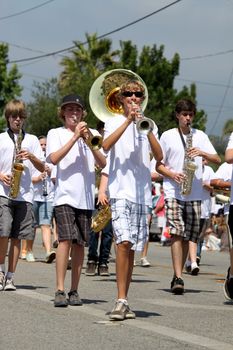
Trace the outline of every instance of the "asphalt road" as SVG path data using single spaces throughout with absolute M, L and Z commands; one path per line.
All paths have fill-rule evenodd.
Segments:
M 136 313 L 137 319 L 118 322 L 110 322 L 107 315 L 113 307 L 116 295 L 115 268 L 114 262 L 110 262 L 111 277 L 85 276 L 85 267 L 81 279 L 79 293 L 84 302 L 84 306 L 63 308 L 54 308 L 53 303 L 55 287 L 55 262 L 49 265 L 43 262 L 44 254 L 40 234 L 37 234 L 34 250 L 37 262 L 31 263 L 20 260 L 15 275 L 16 292 L 0 292 L 0 312 L 1 318 L 0 349 L 31 350 L 49 349 L 84 350 L 139 349 L 147 350 L 154 349 L 188 349 L 192 350 L 205 349 L 221 349 L 226 350 L 233 349 L 233 340 L 232 336 L 233 324 L 233 304 L 226 302 L 223 292 L 223 283 L 226 271 L 229 264 L 229 257 L 227 252 L 203 252 L 200 275 L 196 276 L 184 274 L 185 288 L 185 294 L 180 296 L 171 295 L 169 287 L 172 275 L 170 252 L 170 247 L 162 247 L 154 242 L 150 243 L 148 256 L 152 267 L 146 268 L 139 266 L 135 267 L 129 295 L 129 302 L 131 307 Z M 69 291 L 70 277 L 70 271 L 67 271 L 66 282 L 67 291 Z

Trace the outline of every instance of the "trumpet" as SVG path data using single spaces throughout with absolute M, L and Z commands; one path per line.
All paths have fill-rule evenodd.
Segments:
M 135 111 L 141 115 L 141 118 L 138 118 L 136 121 L 136 127 L 139 133 L 142 134 L 147 135 L 156 128 L 156 126 L 153 120 L 144 116 L 142 109 L 137 105 L 134 103 L 132 104 L 136 106 L 140 108 L 139 109 Z
M 84 137 L 83 138 L 85 142 L 90 148 L 90 149 L 94 151 L 95 150 L 99 150 L 102 146 L 103 138 L 101 136 L 97 135 L 93 135 L 89 129 L 87 128 L 88 131 L 86 132 Z

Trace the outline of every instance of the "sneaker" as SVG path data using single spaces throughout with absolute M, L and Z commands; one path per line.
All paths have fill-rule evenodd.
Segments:
M 174 277 L 171 283 L 171 289 L 172 293 L 176 294 L 177 295 L 183 294 L 184 292 L 184 282 L 182 278 L 179 278 L 175 276 Z
M 72 268 L 72 261 L 71 257 L 69 257 L 67 265 L 67 270 L 71 270 Z
M 7 291 L 15 291 L 16 289 L 16 287 L 15 287 L 13 279 L 12 278 L 10 279 L 6 279 L 5 284 L 4 290 Z
M 96 265 L 95 261 L 88 261 L 87 264 L 85 274 L 88 276 L 95 276 L 96 266 Z
M 185 270 L 187 273 L 191 273 L 191 265 L 189 265 L 185 264 Z
M 233 298 L 233 278 L 229 278 L 230 274 L 230 268 L 229 266 L 227 273 L 227 274 L 223 287 L 225 297 L 227 300 L 231 300 L 232 302 Z
M 125 319 L 135 319 L 136 318 L 136 314 L 130 309 L 129 305 L 127 305 L 127 309 L 125 315 Z
M 147 257 L 143 257 L 142 259 L 141 257 L 141 266 L 144 267 L 149 267 L 150 265 L 149 260 L 148 262 Z
M 0 272 L 0 291 L 4 290 L 5 282 L 5 276 L 4 272 Z
M 128 309 L 128 305 L 121 301 L 116 301 L 115 305 L 109 316 L 109 319 L 114 321 L 120 321 L 125 319 Z
M 82 300 L 81 300 L 77 291 L 70 291 L 68 294 L 68 301 L 69 305 L 74 306 L 79 306 L 83 305 Z
M 201 258 L 198 256 L 197 255 L 196 262 L 198 266 L 200 266 L 200 262 Z
M 35 262 L 35 258 L 34 257 L 33 252 L 28 252 L 26 255 L 26 261 L 29 262 Z
M 56 254 L 55 251 L 52 251 L 46 254 L 45 262 L 48 263 L 52 263 L 55 258 L 56 258 Z
M 26 259 L 27 252 L 21 252 L 21 256 L 19 257 L 23 260 L 27 260 Z
M 102 264 L 98 266 L 98 275 L 103 276 L 110 276 L 109 270 L 107 264 Z
M 68 306 L 68 302 L 66 298 L 66 295 L 64 291 L 58 290 L 58 292 L 57 290 L 55 294 L 54 305 L 56 307 L 66 307 Z
M 196 262 L 195 262 L 191 264 L 191 275 L 197 276 L 200 270 Z
M 55 240 L 53 243 L 53 248 L 57 249 L 55 248 L 57 248 L 59 243 L 58 244 L 58 240 Z

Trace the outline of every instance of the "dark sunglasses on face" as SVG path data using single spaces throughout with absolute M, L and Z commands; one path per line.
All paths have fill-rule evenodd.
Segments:
M 14 115 L 11 115 L 12 119 L 17 119 L 19 117 L 21 119 L 25 119 L 26 117 L 22 115 L 18 114 Z
M 141 91 L 124 91 L 123 93 L 122 91 L 122 96 L 127 97 L 133 97 L 131 96 L 135 95 L 135 97 L 140 98 L 144 96 L 144 93 Z

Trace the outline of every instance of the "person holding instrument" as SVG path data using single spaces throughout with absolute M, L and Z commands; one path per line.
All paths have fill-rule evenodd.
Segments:
M 136 317 L 135 313 L 130 309 L 128 302 L 128 293 L 132 275 L 134 263 L 134 256 L 135 250 L 142 251 L 148 237 L 148 222 L 147 218 L 148 208 L 152 201 L 151 190 L 150 151 L 158 161 L 162 159 L 162 152 L 157 137 L 157 131 L 152 129 L 148 122 L 148 131 L 144 133 L 145 127 L 143 124 L 141 132 L 137 126 L 137 120 L 142 119 L 142 110 L 146 105 L 142 103 L 147 100 L 147 89 L 145 84 L 139 76 L 132 72 L 113 70 L 106 79 L 113 81 L 122 80 L 122 75 L 125 81 L 120 83 L 116 99 L 122 107 L 122 114 L 110 119 L 106 121 L 103 145 L 104 151 L 108 152 L 107 162 L 109 162 L 108 183 L 110 202 L 112 214 L 112 222 L 116 246 L 116 259 L 117 299 L 114 307 L 109 316 L 110 320 L 116 320 L 132 319 Z
M 12 100 L 5 106 L 5 116 L 8 128 L 7 131 L 0 134 L 0 208 L 1 212 L 0 225 L 0 290 L 11 291 L 16 289 L 14 282 L 14 275 L 19 257 L 21 240 L 25 239 L 34 240 L 32 205 L 33 197 L 33 187 L 31 178 L 35 168 L 42 172 L 44 171 L 43 154 L 38 140 L 36 136 L 28 134 L 23 129 L 23 125 L 26 118 L 26 107 L 23 101 L 17 100 Z M 5 275 L 5 259 L 7 252 L 9 237 L 10 239 L 10 248 L 8 256 L 8 271 Z M 20 170 L 19 163 L 22 166 Z
M 90 231 L 92 212 L 94 210 L 95 190 L 95 163 L 101 168 L 105 166 L 106 162 L 106 158 L 101 151 L 86 144 L 86 137 L 92 135 L 100 136 L 97 131 L 88 129 L 87 124 L 84 120 L 86 114 L 84 104 L 81 97 L 75 94 L 64 96 L 59 111 L 59 117 L 62 119 L 64 126 L 49 131 L 47 137 L 47 145 L 46 149 L 47 161 L 57 166 L 57 172 L 55 188 L 54 210 L 58 233 L 58 245 L 56 257 L 56 290 L 54 304 L 55 307 L 65 307 L 69 304 L 75 306 L 82 305 L 78 290 L 79 283 L 84 257 L 84 246 L 88 241 L 88 232 Z M 71 245 L 72 246 L 71 261 L 71 286 L 67 301 L 64 287 L 64 283 Z
M 217 154 L 207 135 L 202 131 L 191 127 L 196 113 L 196 106 L 190 99 L 183 99 L 178 101 L 175 107 L 175 116 L 178 126 L 166 131 L 161 135 L 160 142 L 163 152 L 163 161 L 156 164 L 156 170 L 164 176 L 163 186 L 165 193 L 165 211 L 168 225 L 170 229 L 171 239 L 171 251 L 174 274 L 171 283 L 171 292 L 175 294 L 184 294 L 184 282 L 182 278 L 182 273 L 188 252 L 189 251 L 191 263 L 191 270 L 197 267 L 196 261 L 197 243 L 200 230 L 201 203 L 202 197 L 202 179 L 203 175 L 202 164 L 202 157 L 213 163 L 220 164 L 221 160 Z
M 56 255 L 55 251 L 51 250 L 51 244 L 52 222 L 53 209 L 54 191 L 54 185 L 53 180 L 51 177 L 53 166 L 45 163 L 45 171 L 42 173 L 37 172 L 33 175 L 32 180 L 34 187 L 34 195 L 33 208 L 35 220 L 35 229 L 40 226 L 41 230 L 43 243 L 45 251 L 45 263 L 51 263 L 55 259 Z M 47 141 L 47 137 L 42 135 L 38 137 L 44 156 L 46 156 L 46 145 Z

